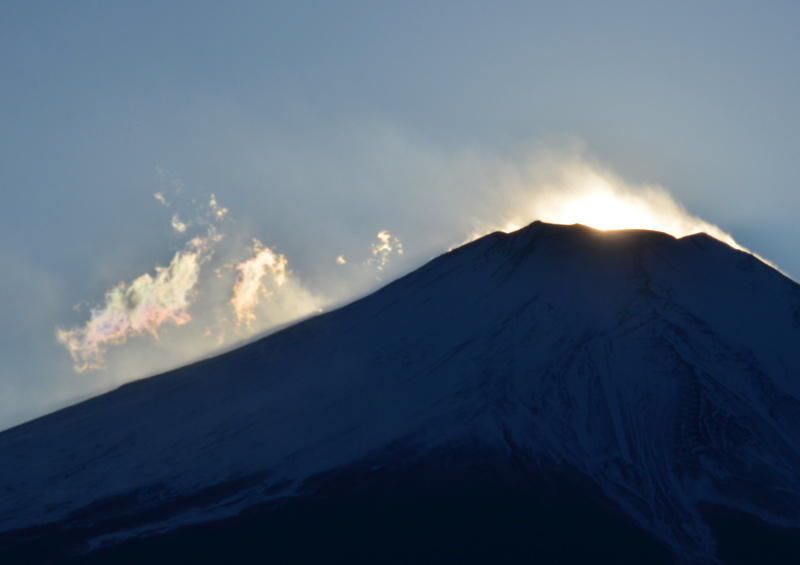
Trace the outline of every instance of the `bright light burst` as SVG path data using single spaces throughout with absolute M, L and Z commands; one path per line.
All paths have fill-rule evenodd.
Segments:
M 573 166 L 561 170 L 557 181 L 546 185 L 533 193 L 530 199 L 519 208 L 518 214 L 508 219 L 502 231 L 514 231 L 537 219 L 548 223 L 565 224 L 581 224 L 601 230 L 628 229 L 645 229 L 664 232 L 679 237 L 704 232 L 738 249 L 743 249 L 732 237 L 716 226 L 690 214 L 660 186 L 630 186 L 611 172 L 590 166 Z

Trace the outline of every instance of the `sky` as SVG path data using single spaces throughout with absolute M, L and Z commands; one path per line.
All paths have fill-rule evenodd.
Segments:
M 683 235 L 700 229 L 760 256 L 799 281 L 800 139 L 800 5 L 792 2 L 241 2 L 0 2 L 0 261 L 0 430 L 136 379 L 180 366 L 361 296 L 460 244 L 497 229 L 511 230 L 537 219 L 607 228 L 642 227 Z

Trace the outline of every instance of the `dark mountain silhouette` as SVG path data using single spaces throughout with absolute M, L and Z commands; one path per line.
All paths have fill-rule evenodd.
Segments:
M 134 383 L 0 434 L 0 563 L 727 563 L 800 563 L 800 286 L 759 260 L 703 234 L 680 238 L 644 230 L 604 231 L 537 222 L 512 234 L 494 233 L 448 253 L 369 296 L 212 359 Z

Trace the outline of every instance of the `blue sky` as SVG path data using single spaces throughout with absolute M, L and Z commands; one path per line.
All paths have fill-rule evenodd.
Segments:
M 565 176 L 551 170 L 578 162 L 631 188 L 659 185 L 693 215 L 718 226 L 745 246 L 799 279 L 800 199 L 800 73 L 798 68 L 800 9 L 796 3 L 470 2 L 269 2 L 5 2 L 0 7 L 0 178 L 5 205 L 0 208 L 0 255 L 3 261 L 0 356 L 0 428 L 8 426 L 129 380 L 169 368 L 372 289 L 481 231 L 501 225 L 540 182 L 562 190 Z M 75 372 L 76 362 L 56 336 L 56 329 L 85 328 L 92 308 L 109 313 L 106 293 L 120 283 L 126 285 L 190 253 L 190 238 L 211 238 L 210 230 L 225 236 L 196 257 L 200 280 L 156 333 L 131 329 L 122 342 L 103 344 L 103 368 Z M 230 301 L 240 266 L 266 248 L 286 259 L 287 280 L 279 284 L 279 272 L 267 269 L 255 325 L 236 325 Z M 212 194 L 226 216 L 217 219 L 209 205 Z M 387 251 L 377 233 L 390 234 Z M 187 231 L 172 228 L 176 215 Z

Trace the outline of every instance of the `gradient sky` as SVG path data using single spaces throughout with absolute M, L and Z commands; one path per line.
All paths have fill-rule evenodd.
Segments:
M 564 187 L 563 168 L 586 167 L 629 187 L 662 186 L 693 215 L 720 227 L 745 246 L 800 280 L 800 221 L 800 158 L 800 4 L 789 2 L 492 2 L 3 2 L 0 7 L 0 181 L 4 202 L 0 209 L 0 321 L 0 429 L 136 378 L 186 362 L 289 320 L 367 292 L 485 229 L 501 226 L 539 182 L 558 192 Z M 79 372 L 55 331 L 85 328 L 92 308 L 103 310 L 108 290 L 158 272 L 191 251 L 191 237 L 211 238 L 210 227 L 225 238 L 196 255 L 200 281 L 186 297 L 192 308 L 176 308 L 154 337 L 147 328 L 105 351 L 104 368 Z M 247 270 L 265 273 L 254 325 L 230 303 L 234 286 Z M 216 218 L 210 195 L 228 214 Z M 282 254 L 288 279 L 279 281 Z M 173 228 L 176 213 L 187 231 Z

